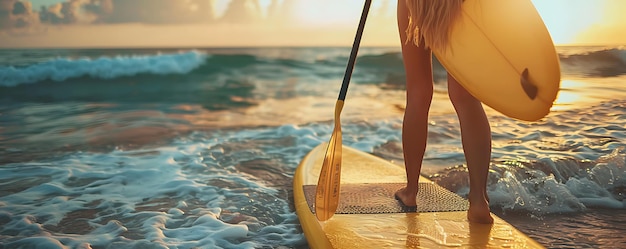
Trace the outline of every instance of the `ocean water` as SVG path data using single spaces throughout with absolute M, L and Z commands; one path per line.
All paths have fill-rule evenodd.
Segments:
M 302 157 L 313 147 L 328 140 L 333 127 L 334 106 L 351 48 L 171 48 L 167 49 L 58 49 L 0 50 L 0 248 L 308 248 L 292 203 L 292 176 Z M 514 120 L 487 108 L 493 132 L 493 150 L 488 192 L 494 212 L 548 248 L 626 248 L 626 104 L 626 47 L 558 47 L 562 70 L 562 89 L 552 112 L 537 123 Z M 361 49 L 342 115 L 343 143 L 402 165 L 400 133 L 404 103 L 404 73 L 398 47 Z M 429 141 L 422 174 L 464 197 L 468 188 L 457 118 L 447 97 L 445 70 L 435 66 L 435 94 L 430 116 Z

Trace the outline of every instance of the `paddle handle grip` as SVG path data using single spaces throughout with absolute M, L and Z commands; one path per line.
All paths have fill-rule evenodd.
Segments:
M 361 16 L 359 24 L 353 44 L 351 52 L 348 63 L 340 91 L 338 99 L 344 101 L 346 96 L 348 87 L 351 77 L 356 61 L 356 59 L 364 29 L 366 21 L 371 4 L 371 0 L 366 0 L 364 6 Z

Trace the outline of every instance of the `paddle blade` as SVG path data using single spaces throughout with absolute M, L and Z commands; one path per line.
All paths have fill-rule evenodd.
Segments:
M 338 206 L 340 189 L 341 168 L 342 158 L 342 137 L 340 120 L 339 116 L 343 107 L 343 101 L 338 99 L 335 109 L 335 122 L 334 129 L 329 142 L 320 173 L 316 190 L 315 209 L 317 220 L 324 221 L 330 219 L 334 214 Z

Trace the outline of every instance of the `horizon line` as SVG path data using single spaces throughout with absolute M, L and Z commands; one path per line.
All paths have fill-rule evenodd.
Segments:
M 233 46 L 225 45 L 201 45 L 157 46 L 148 45 L 142 46 L 136 46 L 132 45 L 126 46 L 115 46 L 117 45 L 109 46 L 35 46 L 13 47 L 2 47 L 0 44 L 0 50 L 6 50 L 37 49 L 205 49 L 216 48 L 233 49 L 264 48 L 350 48 L 351 46 L 343 44 L 331 45 L 327 44 L 319 45 L 310 45 L 306 44 L 300 45 L 278 45 L 237 45 Z M 598 43 L 568 43 L 566 44 L 555 44 L 554 47 L 621 47 L 626 46 L 626 44 Z M 363 48 L 399 48 L 400 44 L 394 45 L 369 45 L 366 44 L 359 46 Z

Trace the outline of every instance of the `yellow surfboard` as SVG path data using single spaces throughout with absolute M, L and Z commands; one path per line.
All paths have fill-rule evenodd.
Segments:
M 454 25 L 451 35 L 451 44 L 446 51 L 433 51 L 437 58 L 453 77 L 473 95 L 487 105 L 508 116 L 522 120 L 535 121 L 547 115 L 558 93 L 560 81 L 560 69 L 558 56 L 550 35 L 540 16 L 530 0 L 464 0 L 462 16 Z
M 491 225 L 469 223 L 466 217 L 467 201 L 453 193 L 424 178 L 420 178 L 420 193 L 418 197 L 418 210 L 405 210 L 393 196 L 394 192 L 406 183 L 404 168 L 369 154 L 344 146 L 343 151 L 343 158 L 340 201 L 337 213 L 327 221 L 318 221 L 314 213 L 315 189 L 327 144 L 320 144 L 309 153 L 301 162 L 294 175 L 294 200 L 297 214 L 310 248 L 466 248 L 544 248 L 539 244 L 525 235 L 503 220 L 494 215 L 495 223 Z

